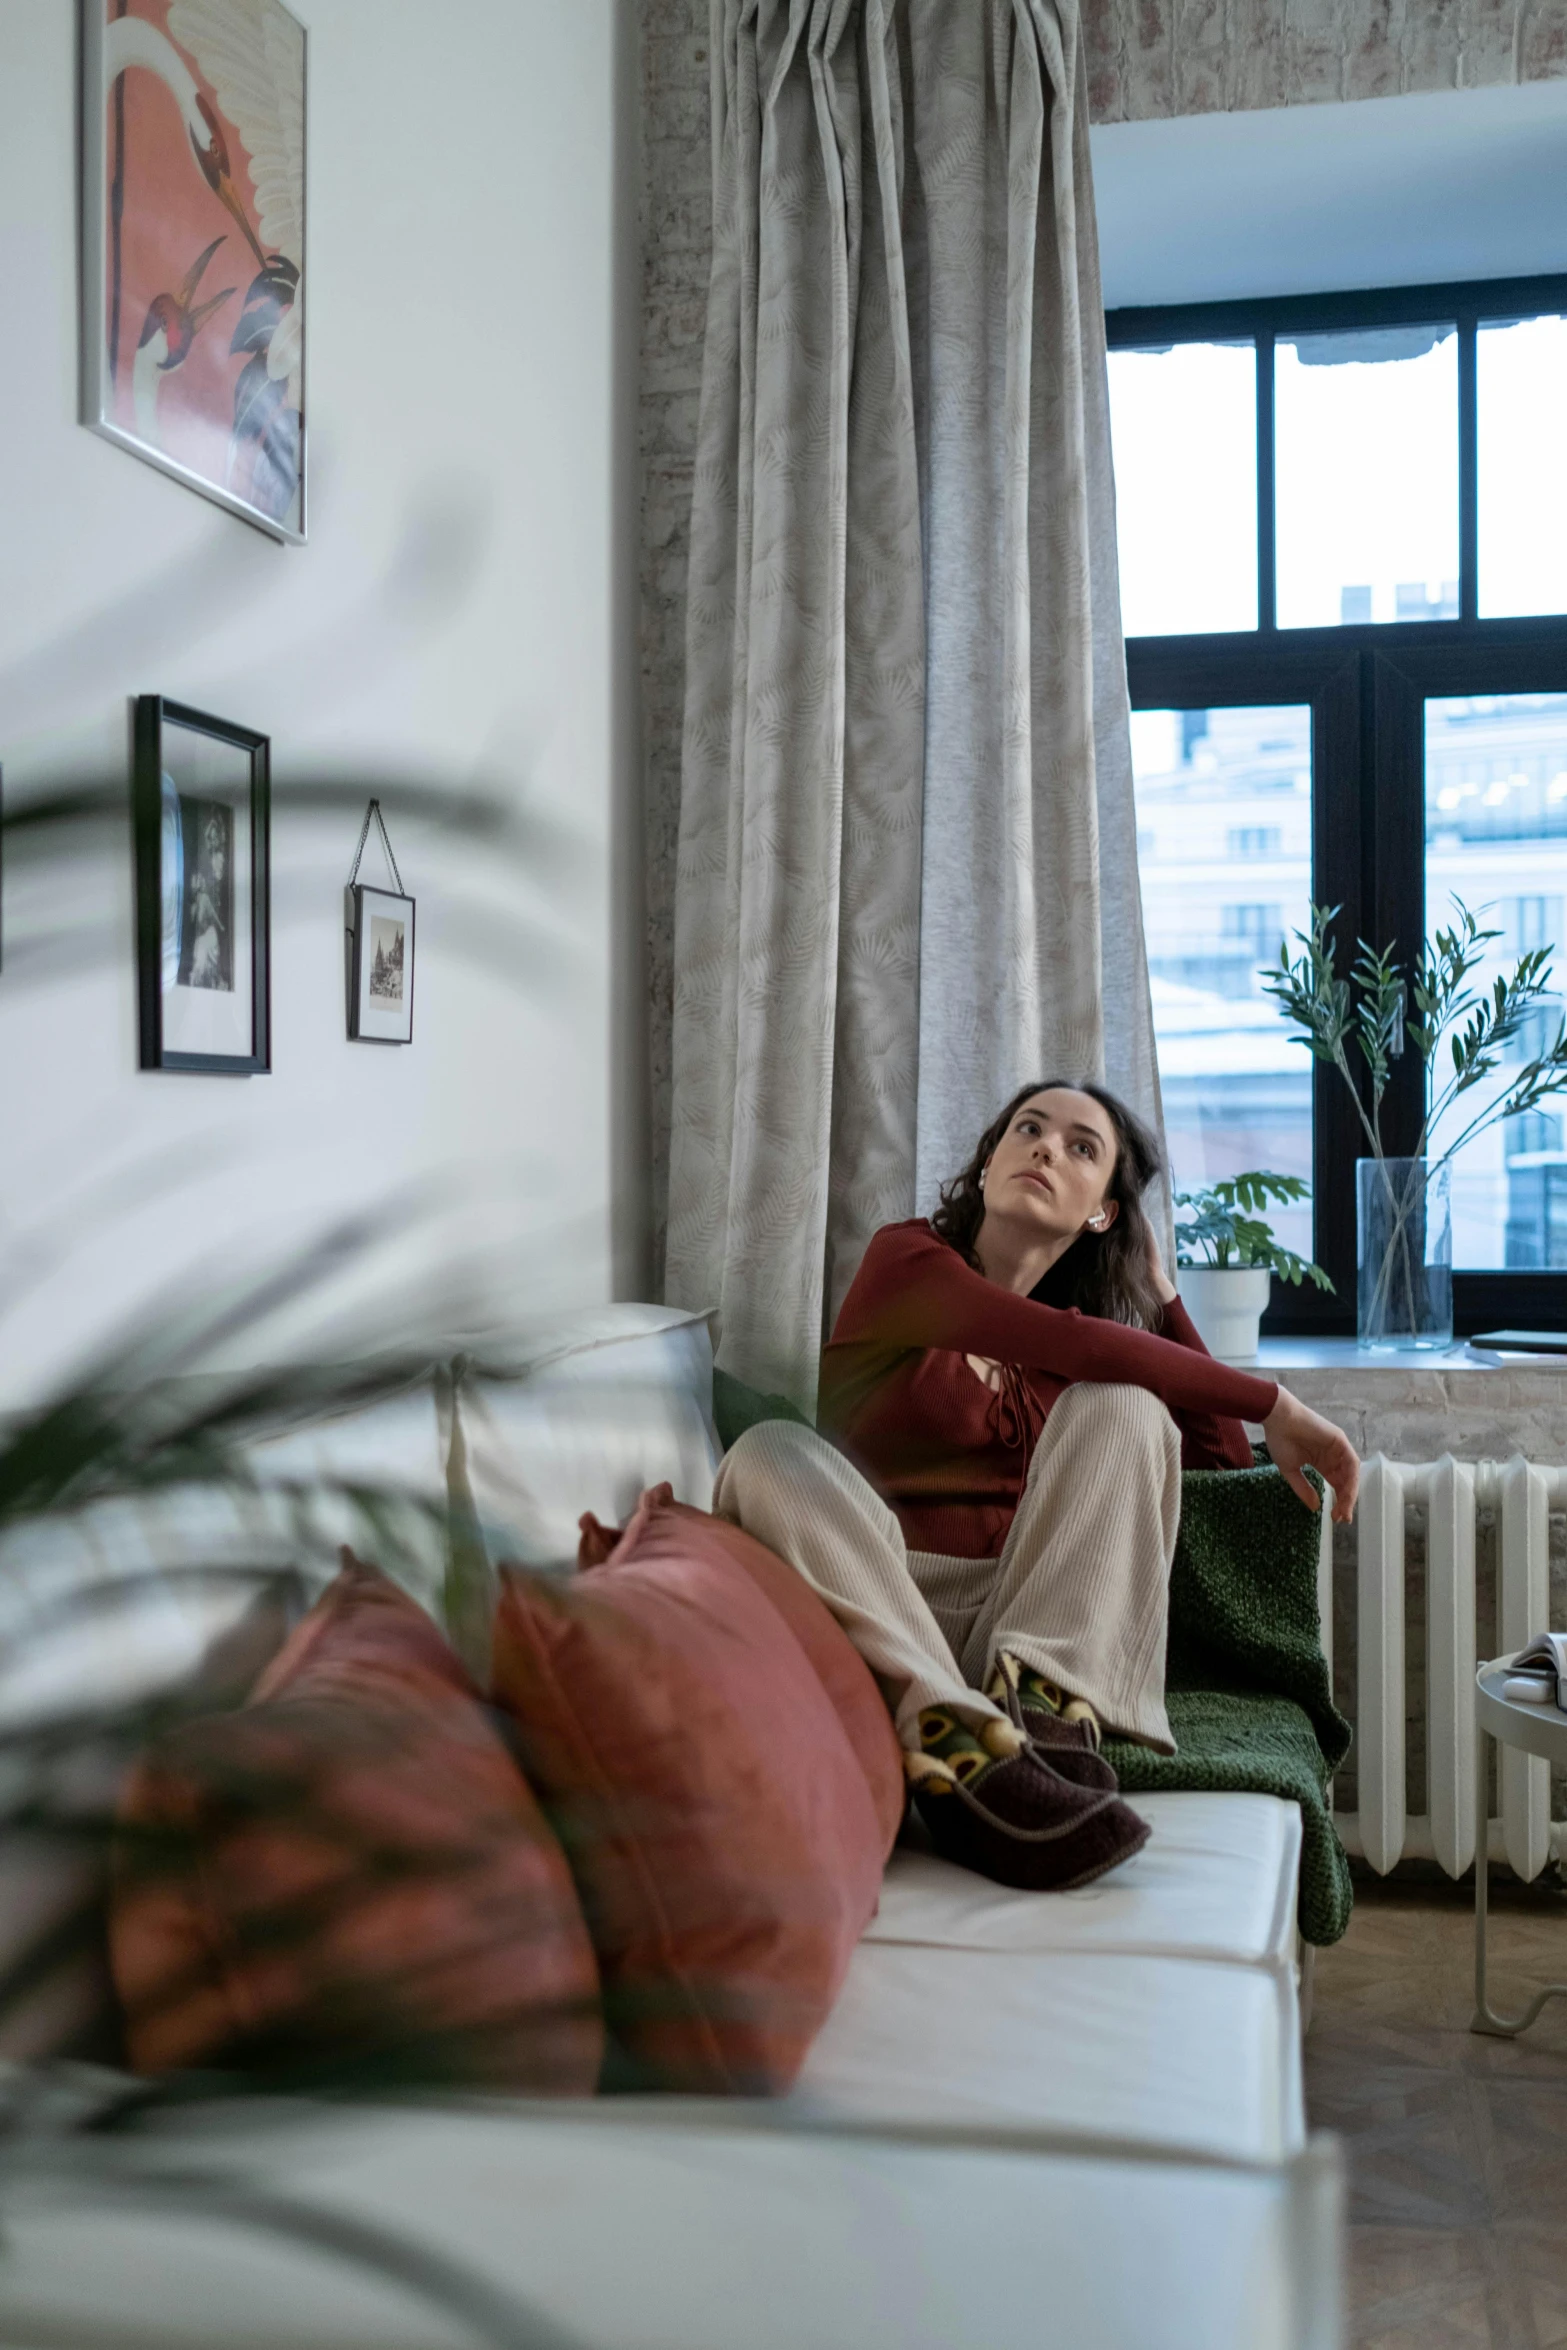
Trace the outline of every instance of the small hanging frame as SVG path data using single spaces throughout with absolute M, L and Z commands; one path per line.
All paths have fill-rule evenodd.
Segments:
M 378 798 L 370 798 L 345 894 L 348 1039 L 385 1044 L 408 1044 L 412 1042 L 415 957 L 415 900 L 405 892 Z M 358 876 L 372 821 L 378 827 L 395 891 L 360 883 Z

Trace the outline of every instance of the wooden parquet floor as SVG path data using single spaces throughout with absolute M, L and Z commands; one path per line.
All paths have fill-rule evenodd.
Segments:
M 1357 1873 L 1357 1911 L 1343 1943 L 1317 1954 L 1315 2015 L 1304 2049 L 1311 2124 L 1342 2136 L 1350 2167 L 1349 2339 L 1365 2350 L 1567 2350 L 1567 2001 L 1551 2002 L 1528 2034 L 1511 2041 L 1476 2036 L 1467 2029 L 1472 2008 L 1472 1886 L 1451 1886 L 1433 1871 L 1429 1883 L 1385 1883 Z M 1525 1889 L 1493 1880 L 1490 1949 L 1492 2007 L 1515 2014 L 1535 1987 L 1567 1978 L 1567 1894 L 1550 1886 Z

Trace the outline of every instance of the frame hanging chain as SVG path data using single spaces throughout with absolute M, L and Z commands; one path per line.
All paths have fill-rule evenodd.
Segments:
M 378 797 L 369 800 L 350 875 L 348 888 L 355 887 L 372 820 L 377 825 L 399 895 L 407 895 L 390 841 Z

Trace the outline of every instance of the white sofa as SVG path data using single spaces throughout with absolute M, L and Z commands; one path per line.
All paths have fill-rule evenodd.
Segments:
M 211 2109 L 107 2155 L 85 2201 L 78 2147 L 58 2179 L 36 2158 L 0 2201 L 0 2339 L 184 2345 L 222 2336 L 226 2344 L 420 2345 L 483 2339 L 651 2350 L 1079 2343 L 1092 2350 L 1329 2350 L 1339 2336 L 1340 2188 L 1332 2149 L 1308 2146 L 1302 2091 L 1295 1898 L 1301 1827 L 1296 1807 L 1265 1796 L 1186 1793 L 1136 1799 L 1155 1827 L 1144 1852 L 1099 1884 L 1061 1896 L 1012 1894 L 918 1849 L 899 1847 L 842 1995 L 790 2097 L 768 2106 L 609 2099 L 569 2111 L 498 2103 L 356 2111 Z M 707 1322 L 653 1308 L 607 1309 L 570 1335 L 468 1347 L 455 1378 L 288 1440 L 260 1460 L 264 1496 L 318 1476 L 394 1479 L 414 1503 L 441 1500 L 454 1477 L 491 1553 L 557 1562 L 573 1550 L 579 1511 L 620 1522 L 644 1485 L 668 1477 L 680 1498 L 706 1504 L 717 1459 Z M 284 2258 L 285 2213 L 236 2205 L 236 2179 L 375 2239 Z M 347 1530 L 340 1501 L 313 1503 L 320 1541 Z M 414 1534 L 402 1564 L 413 1583 L 440 1573 Z M 165 2169 L 185 2180 L 171 2208 L 158 2182 Z

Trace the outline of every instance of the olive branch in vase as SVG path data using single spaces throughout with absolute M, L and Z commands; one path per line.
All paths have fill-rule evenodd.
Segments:
M 1488 989 L 1476 979 L 1488 947 L 1503 934 L 1480 926 L 1480 919 L 1455 896 L 1453 923 L 1437 929 L 1407 970 L 1397 962 L 1393 943 L 1378 951 L 1360 940 L 1348 978 L 1340 976 L 1333 928 L 1341 908 L 1311 905 L 1309 929 L 1292 934 L 1302 952 L 1293 960 L 1286 949 L 1261 975 L 1264 991 L 1274 998 L 1314 1058 L 1336 1068 L 1349 1091 L 1387 1202 L 1391 1228 L 1371 1307 L 1372 1327 L 1379 1327 L 1396 1267 L 1401 1266 L 1411 1317 L 1415 1290 L 1408 1224 L 1424 1187 L 1394 1185 L 1380 1121 L 1393 1065 L 1411 1045 L 1423 1064 L 1425 1108 L 1412 1159 L 1427 1160 L 1432 1136 L 1450 1111 L 1502 1065 L 1505 1048 L 1547 1001 L 1554 945 L 1527 950 L 1509 975 L 1496 974 Z M 1525 1062 L 1510 1086 L 1480 1105 L 1428 1166 L 1433 1174 L 1490 1127 L 1567 1089 L 1567 1020 L 1561 1020 L 1548 1051 Z M 1441 1066 L 1444 1040 L 1452 1068 Z M 1359 1076 L 1350 1058 L 1352 1046 L 1361 1065 Z

